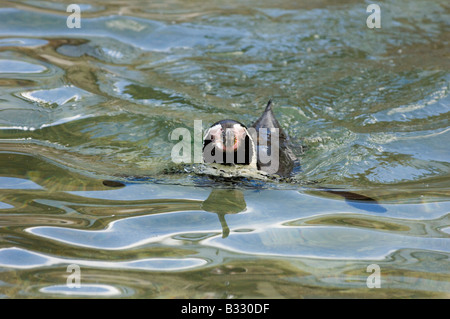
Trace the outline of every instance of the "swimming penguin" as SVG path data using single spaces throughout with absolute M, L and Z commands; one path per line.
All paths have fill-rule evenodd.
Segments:
M 283 177 L 288 177 L 291 173 L 297 161 L 296 157 L 289 146 L 289 138 L 279 124 L 272 111 L 272 102 L 270 99 L 262 115 L 248 128 L 238 121 L 226 119 L 215 123 L 206 131 L 203 141 L 203 160 L 205 164 L 209 164 L 212 168 L 220 173 L 216 175 L 239 176 L 243 169 L 247 171 L 252 170 L 257 171 L 266 175 L 277 175 Z
M 198 173 L 218 176 L 231 177 L 248 176 L 261 178 L 272 176 L 288 177 L 287 181 L 298 164 L 298 160 L 290 148 L 288 137 L 273 114 L 271 101 L 270 99 L 263 113 L 249 128 L 239 122 L 231 119 L 218 121 L 206 130 L 203 140 L 203 162 L 208 169 L 199 170 Z M 310 190 L 315 194 L 328 193 L 342 197 L 351 205 L 357 208 L 373 212 L 383 213 L 387 210 L 378 204 L 377 200 L 364 195 L 340 189 L 323 188 L 319 186 Z M 203 206 L 205 210 L 222 214 L 236 213 L 229 204 L 224 205 L 228 197 L 223 193 L 215 193 L 214 196 L 210 196 Z M 113 180 L 103 180 L 103 186 L 119 188 L 127 186 L 122 182 Z M 228 235 L 229 230 L 223 215 L 219 215 L 224 231 L 224 238 Z M 145 177 L 132 176 L 126 178 L 131 181 L 146 179 Z M 234 195 L 234 199 L 228 202 L 239 201 L 241 196 Z M 257 172 L 256 176 L 252 174 L 245 174 L 249 172 Z M 235 208 L 239 208 L 242 204 L 238 204 Z

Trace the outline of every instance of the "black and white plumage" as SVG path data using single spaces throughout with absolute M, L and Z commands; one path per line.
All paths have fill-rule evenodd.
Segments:
M 203 140 L 203 159 L 205 163 L 218 163 L 226 166 L 241 165 L 251 167 L 256 169 L 257 160 L 255 151 L 256 149 L 252 135 L 248 131 L 246 126 L 239 122 L 232 120 L 222 120 L 215 123 L 207 130 Z
M 273 114 L 271 101 L 269 101 L 262 115 L 248 128 L 241 123 L 233 120 L 223 120 L 215 123 L 206 131 L 203 142 L 203 160 L 205 164 L 209 164 L 212 170 L 220 173 L 216 175 L 239 176 L 242 171 L 255 171 L 267 175 L 277 175 L 285 177 L 290 175 L 297 160 L 293 152 L 289 147 L 289 139 L 281 127 Z

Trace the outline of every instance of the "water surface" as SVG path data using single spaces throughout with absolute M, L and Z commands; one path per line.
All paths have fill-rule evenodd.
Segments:
M 450 241 L 449 62 L 449 7 L 445 1 L 384 1 L 380 3 L 382 28 L 370 30 L 366 24 L 368 2 L 342 1 L 288 2 L 250 1 L 91 2 L 81 5 L 81 28 L 67 28 L 67 2 L 28 1 L 0 2 L 0 295 L 5 298 L 101 297 L 164 298 L 307 298 L 315 297 L 362 298 L 448 298 L 450 293 L 449 272 Z M 288 135 L 301 164 L 290 180 L 219 180 L 196 174 L 191 166 L 172 163 L 170 133 L 181 126 L 193 132 L 194 120 L 201 120 L 204 128 L 218 120 L 228 117 L 250 125 L 261 113 L 269 97 L 274 100 L 274 112 Z M 380 266 L 381 289 L 367 287 L 368 265 Z M 80 266 L 81 288 L 67 286 L 69 264 Z M 124 187 L 113 187 L 103 184 L 104 179 L 124 182 Z

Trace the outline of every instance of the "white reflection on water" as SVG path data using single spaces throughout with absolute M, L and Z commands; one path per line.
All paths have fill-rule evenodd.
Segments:
M 221 233 L 221 229 L 216 216 L 205 212 L 178 212 L 134 217 L 121 219 L 110 223 L 106 229 L 102 230 L 82 230 L 60 227 L 47 227 L 47 226 L 27 228 L 26 231 L 32 234 L 67 244 L 98 249 L 119 250 L 131 249 L 140 246 L 151 243 L 159 242 L 167 238 L 178 234 L 203 232 L 216 233 Z
M 8 60 L 4 59 L 6 60 L 0 60 L 0 73 L 40 73 L 45 71 L 46 69 L 44 66 L 33 64 L 27 62 L 14 60 Z
M 424 223 L 444 215 L 450 202 L 437 203 L 400 205 L 382 205 L 384 210 L 366 209 L 379 204 L 355 203 L 312 196 L 293 191 L 282 191 L 245 191 L 247 206 L 242 212 L 225 216 L 227 225 L 232 232 L 225 238 L 221 238 L 222 231 L 218 216 L 208 211 L 178 211 L 122 218 L 110 222 L 106 228 L 101 230 L 90 230 L 48 226 L 27 227 L 26 231 L 39 237 L 71 245 L 96 249 L 119 250 L 131 249 L 153 243 L 168 246 L 184 246 L 186 238 L 196 237 L 200 234 L 210 234 L 200 241 L 202 246 L 218 248 L 246 255 L 261 255 L 331 259 L 380 260 L 384 259 L 397 250 L 406 249 L 428 250 L 450 252 L 450 239 L 437 236 L 427 237 L 417 230 L 421 225 L 414 226 L 420 219 Z M 143 184 L 129 186 L 111 191 L 70 192 L 88 197 L 130 200 L 161 198 L 164 190 L 159 186 Z M 338 221 L 343 218 L 364 219 L 371 216 L 387 227 L 379 229 L 335 224 L 331 225 L 303 224 L 309 220 L 319 218 L 332 218 Z M 184 197 L 189 193 L 188 189 L 198 197 L 206 198 L 205 189 L 178 187 L 171 186 L 165 197 L 174 198 L 182 188 Z M 404 224 L 408 221 L 416 228 L 400 231 L 389 231 L 389 225 Z M 280 200 L 286 203 L 281 211 L 279 204 Z
M 54 285 L 45 287 L 40 289 L 40 292 L 51 294 L 60 294 L 70 296 L 85 296 L 106 297 L 110 297 L 123 294 L 119 289 L 115 287 L 110 285 L 98 284 L 83 284 L 78 288 L 70 288 L 65 285 Z
M 0 175 L 0 189 L 42 189 L 44 188 L 30 180 L 12 177 L 1 177 Z
M 0 202 L 0 209 L 9 209 L 15 207 L 6 203 Z
M 151 258 L 126 261 L 107 261 L 80 259 L 59 258 L 40 253 L 33 252 L 22 248 L 14 247 L 0 249 L 0 267 L 23 269 L 30 269 L 40 267 L 70 264 L 76 264 L 82 267 L 86 267 L 110 269 L 124 269 L 137 270 L 160 271 L 176 271 L 199 267 L 204 265 L 208 262 L 200 258 Z
M 450 252 L 450 238 L 427 238 L 393 234 L 380 231 L 374 231 L 334 226 L 330 227 L 318 226 L 308 226 L 304 227 L 282 227 L 265 229 L 249 233 L 235 233 L 224 239 L 215 237 L 206 239 L 203 244 L 244 254 L 251 254 L 267 256 L 301 257 L 327 259 L 352 260 L 383 260 L 397 250 L 406 248 Z

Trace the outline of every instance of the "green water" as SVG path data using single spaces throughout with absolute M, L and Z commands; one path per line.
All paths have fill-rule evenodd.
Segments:
M 366 24 L 368 2 L 336 1 L 239 1 L 101 2 L 81 3 L 81 28 L 68 28 L 66 7 L 72 2 L 20 1 L 0 3 L 0 296 L 4 298 L 104 297 L 119 298 L 448 298 L 450 294 L 450 184 L 449 7 L 447 1 L 380 1 L 381 28 L 369 29 Z M 274 100 L 274 112 L 289 137 L 302 165 L 290 180 L 244 180 L 231 182 L 197 175 L 190 165 L 173 164 L 171 151 L 176 142 L 169 138 L 175 128 L 186 128 L 194 134 L 194 120 L 201 120 L 205 129 L 219 119 L 231 118 L 250 125 L 261 113 L 269 97 Z M 367 282 L 370 265 L 379 265 L 380 288 L 369 288 Z M 70 264 L 79 266 L 81 287 L 70 288 Z M 104 179 L 124 181 L 125 187 L 104 186 Z M 323 192 L 323 187 L 339 189 L 340 193 Z

